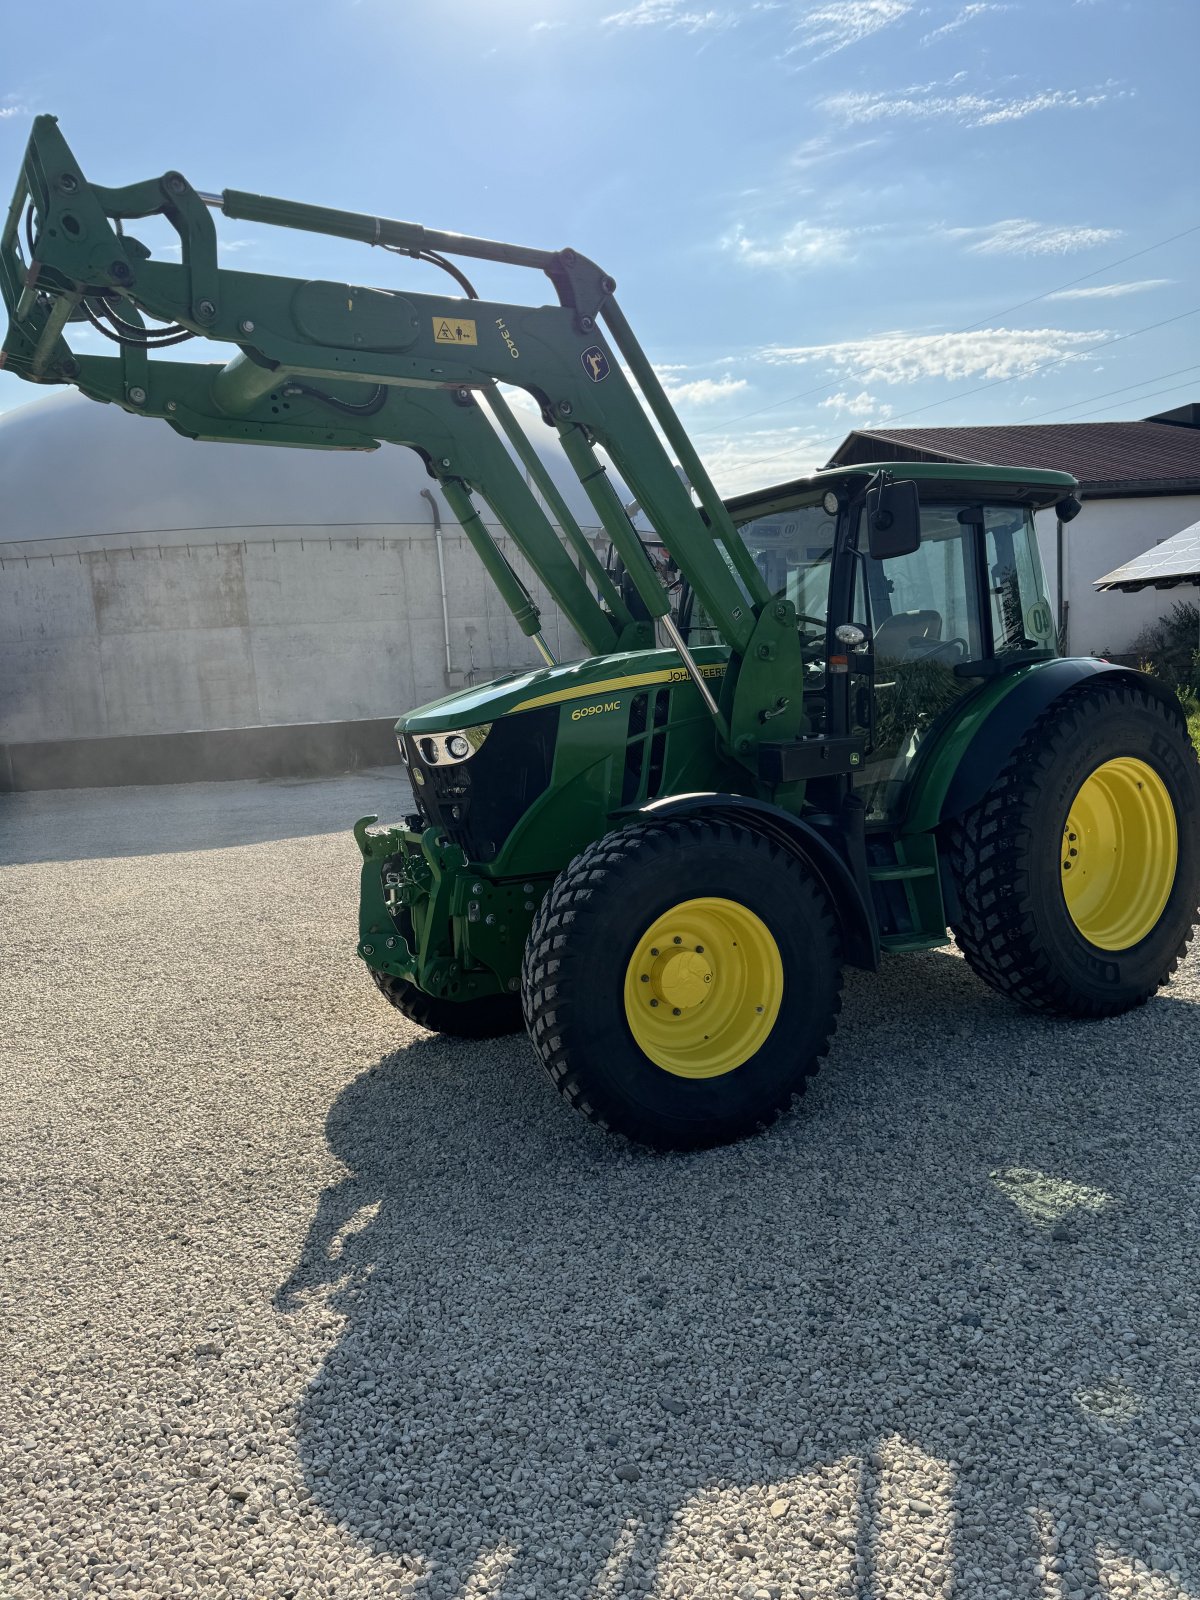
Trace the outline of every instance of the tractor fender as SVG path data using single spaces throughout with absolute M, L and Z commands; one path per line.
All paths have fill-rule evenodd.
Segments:
M 937 820 L 941 823 L 961 816 L 982 800 L 1031 726 L 1064 695 L 1082 684 L 1103 678 L 1107 682 L 1136 684 L 1143 692 L 1153 695 L 1181 716 L 1178 700 L 1170 690 L 1151 677 L 1133 669 L 1094 658 L 1063 658 L 1049 661 L 1021 677 L 979 724 L 959 757 L 940 804 Z
M 872 907 L 856 881 L 851 868 L 829 839 L 809 822 L 773 804 L 735 793 L 697 792 L 655 800 L 625 815 L 630 820 L 645 822 L 696 815 L 720 819 L 770 839 L 806 865 L 825 889 L 838 920 L 846 959 L 852 965 L 874 971 L 880 964 L 880 948 L 877 924 Z

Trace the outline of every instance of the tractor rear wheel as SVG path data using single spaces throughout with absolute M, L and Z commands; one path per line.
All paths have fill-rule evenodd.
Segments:
M 993 988 L 1032 1009 L 1068 1017 L 1111 1016 L 1143 1003 L 1170 977 L 1192 933 L 1200 897 L 1200 767 L 1181 719 L 1156 696 L 1126 681 L 1094 684 L 1055 704 L 1030 730 L 983 801 L 952 826 L 949 838 L 952 872 L 962 913 L 952 930 L 968 962 Z
M 495 995 L 461 1001 L 432 996 L 403 979 L 369 969 L 375 985 L 390 1003 L 406 1017 L 427 1030 L 467 1039 L 486 1039 L 522 1031 L 524 1024 L 519 995 Z
M 795 858 L 763 837 L 721 822 L 692 818 L 618 831 L 595 842 L 563 870 L 540 908 L 526 947 L 522 988 L 526 1022 L 538 1055 L 567 1101 L 601 1126 L 656 1149 L 694 1149 L 732 1141 L 777 1120 L 826 1054 L 840 1004 L 840 953 L 834 912 L 823 889 Z

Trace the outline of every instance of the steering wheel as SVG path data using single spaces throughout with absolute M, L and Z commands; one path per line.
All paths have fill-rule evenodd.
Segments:
M 910 655 L 908 659 L 919 662 L 935 662 L 943 658 L 955 663 L 969 659 L 970 648 L 968 642 L 960 637 L 955 637 L 950 639 L 930 641 L 927 648 L 917 655 Z
M 955 637 L 943 641 L 939 641 L 924 659 L 933 660 L 944 658 L 953 663 L 964 661 L 969 657 L 969 643 L 960 637 Z

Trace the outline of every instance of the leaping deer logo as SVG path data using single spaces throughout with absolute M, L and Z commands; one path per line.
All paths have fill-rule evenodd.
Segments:
M 610 369 L 609 359 L 599 347 L 593 346 L 583 352 L 581 357 L 585 370 L 592 381 L 598 383 L 608 376 Z

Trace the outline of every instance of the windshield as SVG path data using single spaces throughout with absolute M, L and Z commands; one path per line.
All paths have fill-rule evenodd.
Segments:
M 836 520 L 825 511 L 817 495 L 784 510 L 739 524 L 740 536 L 775 599 L 788 599 L 796 606 L 802 649 L 808 660 L 824 655 L 829 584 Z M 697 603 L 689 636 L 692 645 L 722 641 Z

